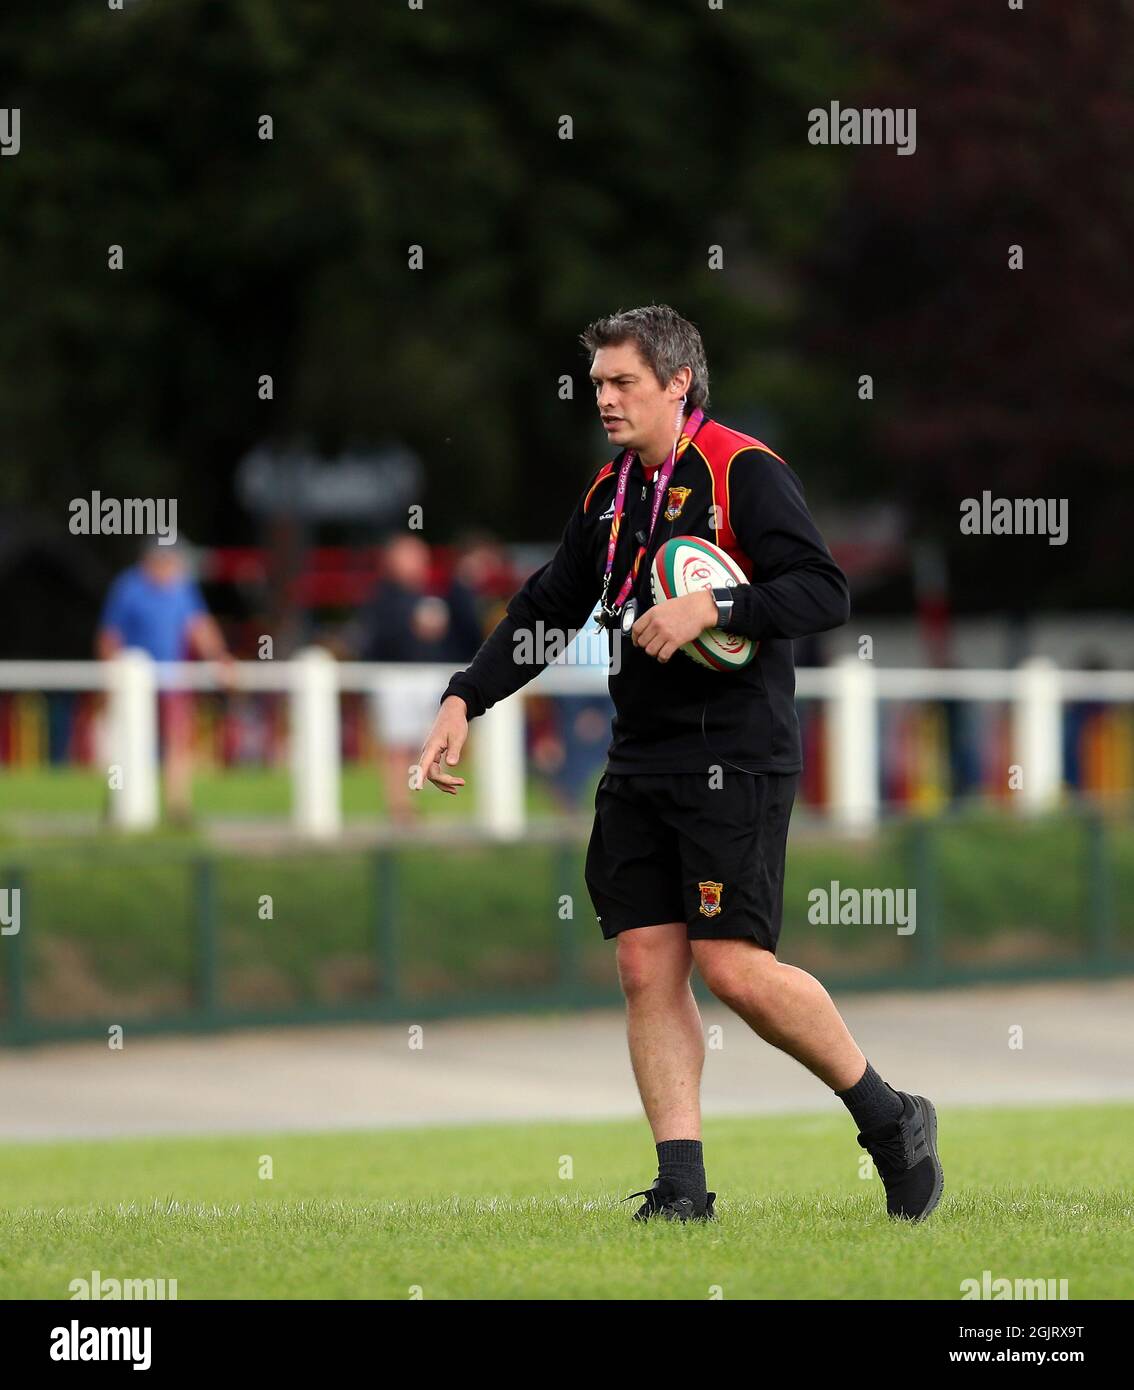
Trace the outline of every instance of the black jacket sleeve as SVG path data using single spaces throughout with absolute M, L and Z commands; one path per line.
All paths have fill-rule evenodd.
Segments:
M 601 583 L 586 541 L 587 523 L 583 508 L 585 491 L 566 525 L 560 543 L 551 560 L 530 576 L 509 602 L 505 616 L 481 646 L 468 669 L 453 676 L 441 699 L 455 694 L 465 700 L 469 719 L 477 716 L 533 679 L 550 662 L 559 656 L 592 614 L 600 595 Z
M 843 625 L 849 618 L 849 589 L 845 576 L 832 557 L 807 509 L 800 480 L 789 467 L 764 451 L 746 450 L 732 461 L 729 476 L 729 517 L 740 546 L 753 562 L 752 584 L 736 588 L 730 630 L 753 639 L 801 637 Z

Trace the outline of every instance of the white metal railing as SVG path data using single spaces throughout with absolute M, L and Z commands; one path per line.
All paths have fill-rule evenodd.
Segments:
M 1046 658 L 1034 658 L 1010 670 L 886 669 L 850 656 L 827 668 L 802 668 L 797 671 L 797 697 L 823 700 L 829 706 L 827 759 L 831 774 L 830 811 L 835 823 L 849 830 L 869 830 L 878 820 L 878 709 L 881 699 L 1007 701 L 1012 707 L 1012 761 L 1022 769 L 1018 804 L 1025 812 L 1045 811 L 1058 800 L 1062 782 L 1062 708 L 1064 701 L 1134 702 L 1134 672 L 1064 671 Z M 339 693 L 387 691 L 402 681 L 435 681 L 438 700 L 453 671 L 450 666 L 337 662 L 323 648 L 312 647 L 286 662 L 238 662 L 230 670 L 233 690 L 287 693 L 291 712 L 292 824 L 316 839 L 332 837 L 341 830 Z M 157 693 L 161 690 L 218 690 L 218 668 L 208 663 L 154 663 L 144 652 L 128 651 L 109 662 L 0 662 L 0 691 L 106 691 L 109 762 L 121 774 L 112 784 L 111 815 L 116 826 L 129 829 L 151 828 L 158 819 Z M 547 667 L 535 681 L 473 722 L 469 750 L 476 820 L 493 836 L 507 841 L 523 836 L 525 767 L 523 701 L 525 694 L 603 694 L 607 676 L 603 667 L 560 664 Z

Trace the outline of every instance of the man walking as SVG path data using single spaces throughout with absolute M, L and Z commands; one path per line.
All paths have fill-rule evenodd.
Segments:
M 832 1089 L 847 1107 L 884 1182 L 890 1215 L 919 1221 L 937 1206 L 942 1188 L 934 1108 L 926 1098 L 894 1090 L 869 1066 L 823 986 L 808 973 L 777 960 L 788 825 L 801 765 L 791 640 L 839 626 L 850 616 L 847 584 L 809 515 L 798 478 L 768 447 L 707 417 L 708 369 L 699 331 L 667 306 L 648 306 L 595 321 L 582 335 L 602 424 L 619 453 L 593 477 L 570 518 L 554 557 L 527 580 L 467 670 L 452 677 L 421 753 L 416 779 L 454 795 L 465 782 L 453 773 L 472 719 L 531 680 L 542 667 L 523 633 L 580 628 L 600 598 L 612 648 L 610 691 L 616 711 L 586 864 L 586 881 L 604 937 L 615 940 L 633 1070 L 657 1148 L 658 1174 L 635 1217 L 685 1220 L 713 1218 L 715 1194 L 707 1189 L 701 1138 L 700 1083 L 704 1060 L 703 1024 L 689 984 L 694 964 L 710 989 L 761 1037 L 793 1056 Z M 655 552 L 674 535 L 699 535 L 727 551 L 751 582 L 734 588 L 696 591 L 652 606 L 648 575 Z M 759 643 L 755 659 L 738 670 L 711 671 L 675 652 L 704 631 L 722 627 Z

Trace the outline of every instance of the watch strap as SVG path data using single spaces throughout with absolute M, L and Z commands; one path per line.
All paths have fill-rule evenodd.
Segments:
M 733 612 L 734 598 L 733 591 L 726 587 L 711 589 L 712 596 L 717 607 L 718 617 L 717 627 L 728 632 Z

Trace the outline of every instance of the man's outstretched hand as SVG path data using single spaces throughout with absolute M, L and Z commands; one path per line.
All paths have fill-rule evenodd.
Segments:
M 411 790 L 422 790 L 426 779 L 448 794 L 456 795 L 459 787 L 464 785 L 464 779 L 450 774 L 444 768 L 456 766 L 468 733 L 467 708 L 463 699 L 454 695 L 444 700 L 422 748 L 418 763 L 412 770 Z

